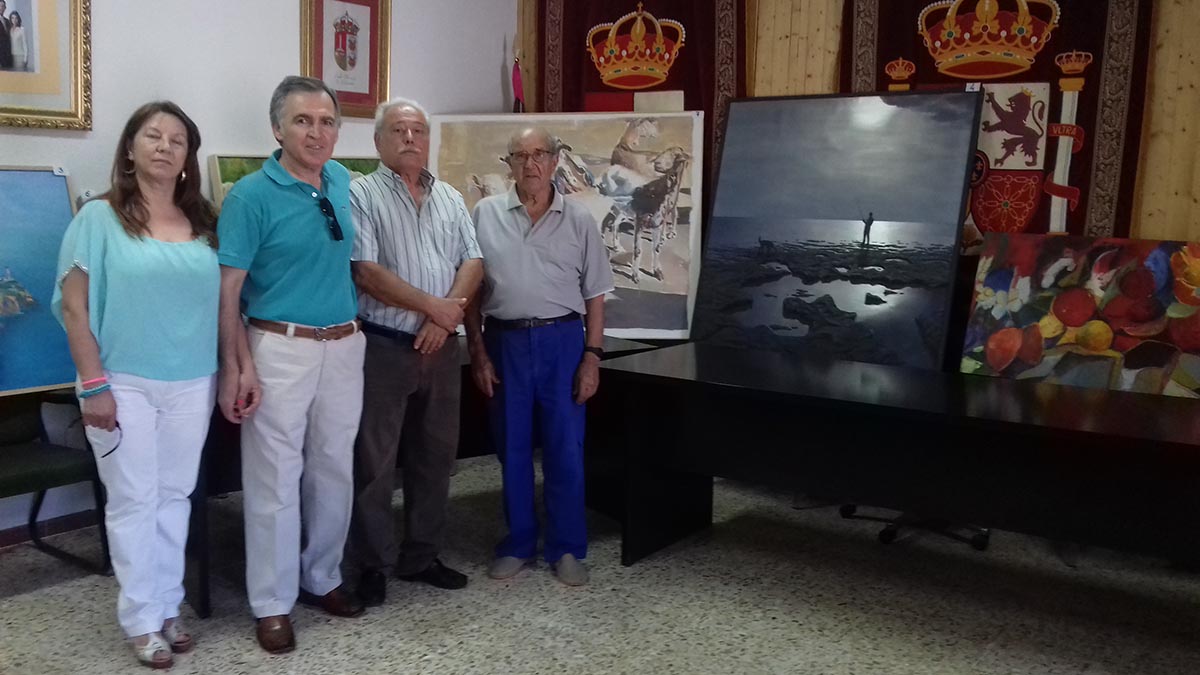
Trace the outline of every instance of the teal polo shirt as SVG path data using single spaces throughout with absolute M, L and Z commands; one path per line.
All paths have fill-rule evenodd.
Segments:
M 291 176 L 279 163 L 280 149 L 264 162 L 263 168 L 239 180 L 224 200 L 218 222 L 219 264 L 248 271 L 241 295 L 242 310 L 248 317 L 314 326 L 327 326 L 352 321 L 357 315 L 357 295 L 351 276 L 350 261 L 355 233 L 349 198 L 350 174 L 338 162 L 328 161 L 322 169 L 322 187 L 312 186 Z M 333 239 L 328 220 L 320 208 L 321 197 L 327 197 L 333 205 L 344 237 L 340 242 Z

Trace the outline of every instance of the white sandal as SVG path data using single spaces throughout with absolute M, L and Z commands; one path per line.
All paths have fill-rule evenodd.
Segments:
M 132 638 L 127 641 L 139 663 L 148 667 L 156 669 L 170 668 L 173 664 L 173 659 L 170 646 L 160 633 L 154 632 L 141 637 L 149 637 L 146 645 L 137 645 L 135 641 L 138 638 Z
M 191 650 L 194 646 L 194 641 L 192 636 L 184 626 L 179 618 L 175 617 L 164 622 L 161 633 L 169 644 L 172 652 L 177 653 L 185 653 Z

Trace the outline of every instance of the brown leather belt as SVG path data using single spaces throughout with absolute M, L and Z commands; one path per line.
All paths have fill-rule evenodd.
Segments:
M 320 341 L 338 340 L 353 335 L 360 330 L 359 319 L 347 323 L 323 327 L 313 327 L 255 318 L 248 318 L 248 324 L 269 332 Z

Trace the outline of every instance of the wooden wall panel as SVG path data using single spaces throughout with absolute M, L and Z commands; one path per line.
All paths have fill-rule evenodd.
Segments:
M 1165 0 L 1156 4 L 1146 106 L 1132 232 L 1133 236 L 1154 239 L 1182 239 L 1200 241 L 1200 42 L 1194 38 L 1195 26 L 1200 25 L 1200 4 L 1192 0 Z
M 538 112 L 538 67 L 541 46 L 538 28 L 538 0 L 518 0 L 518 25 L 515 45 L 519 54 L 526 107 L 527 112 Z
M 806 9 L 803 2 L 779 3 L 791 5 L 790 29 L 791 33 L 791 41 L 789 47 L 789 74 L 787 82 L 787 91 L 791 92 L 804 90 L 805 85 L 805 74 L 808 62 L 807 37 L 810 14 Z
M 769 96 L 829 93 L 836 91 L 838 74 L 838 54 L 843 0 L 747 0 L 747 25 L 759 27 L 756 35 L 747 36 L 748 62 L 753 64 L 748 84 L 748 94 L 755 96 Z

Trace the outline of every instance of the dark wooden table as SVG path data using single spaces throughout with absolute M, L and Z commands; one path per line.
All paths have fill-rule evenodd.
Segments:
M 741 479 L 863 504 L 1073 541 L 1151 553 L 1184 560 L 1200 561 L 1200 401 L 855 363 L 807 360 L 772 352 L 753 352 L 691 343 L 606 361 L 602 366 L 602 387 L 594 403 L 612 426 L 594 430 L 587 449 L 590 504 L 622 522 L 622 561 L 627 565 L 712 524 L 712 476 Z

